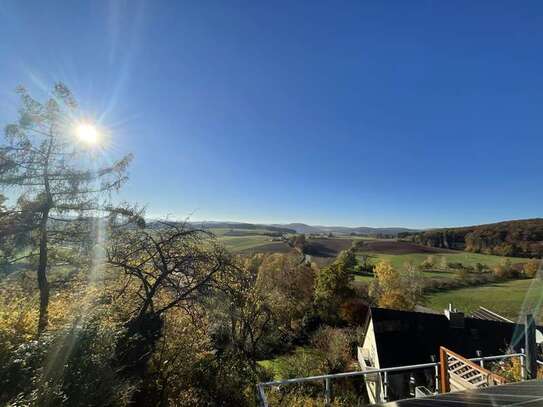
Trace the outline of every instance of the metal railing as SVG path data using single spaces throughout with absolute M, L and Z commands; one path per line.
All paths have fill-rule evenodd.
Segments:
M 269 407 L 265 390 L 266 387 L 277 387 L 285 385 L 291 385 L 300 383 L 324 381 L 324 397 L 325 405 L 329 405 L 332 400 L 332 380 L 345 378 L 362 377 L 372 374 L 377 374 L 382 375 L 383 391 L 383 398 L 382 402 L 388 401 L 388 390 L 389 382 L 388 377 L 389 373 L 405 371 L 410 371 L 422 369 L 434 368 L 434 378 L 435 392 L 439 392 L 439 362 L 432 362 L 430 363 L 392 367 L 387 368 L 371 369 L 333 374 L 329 374 L 265 382 L 257 384 L 257 394 L 262 407 Z M 509 354 L 490 356 L 484 356 L 467 359 L 473 362 L 478 362 L 483 368 L 485 362 L 495 361 L 518 357 L 521 364 L 521 376 L 523 381 L 526 377 L 526 365 L 525 361 L 526 355 L 523 348 L 520 353 Z M 543 364 L 543 362 L 538 361 L 538 363 Z

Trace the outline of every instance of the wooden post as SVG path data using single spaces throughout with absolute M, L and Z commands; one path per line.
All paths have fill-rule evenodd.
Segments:
M 440 393 L 446 393 L 450 391 L 450 384 L 448 370 L 448 359 L 447 354 L 445 348 L 440 347 L 440 384 L 441 382 L 440 389 Z
M 527 314 L 525 322 L 525 338 L 526 360 L 525 367 L 526 365 L 526 377 L 528 380 L 537 378 L 537 360 L 536 337 L 536 330 L 534 318 L 531 314 Z

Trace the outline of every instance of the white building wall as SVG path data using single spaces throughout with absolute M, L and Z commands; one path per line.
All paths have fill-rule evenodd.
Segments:
M 358 358 L 359 364 L 362 370 L 380 369 L 376 340 L 374 329 L 373 322 L 370 318 L 367 331 L 364 339 L 363 346 L 358 348 Z M 383 400 L 382 382 L 380 374 L 370 374 L 365 376 L 365 381 L 370 403 L 377 403 Z

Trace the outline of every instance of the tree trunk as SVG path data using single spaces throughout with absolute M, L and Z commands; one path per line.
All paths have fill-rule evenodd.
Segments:
M 49 212 L 48 207 L 42 214 L 40 226 L 39 261 L 37 271 L 37 278 L 40 295 L 40 302 L 38 326 L 38 335 L 42 335 L 48 324 L 48 321 L 49 287 L 47 276 L 48 251 L 47 240 L 47 223 Z
M 39 252 L 39 261 L 37 271 L 38 286 L 40 293 L 40 304 L 38 326 L 38 336 L 44 332 L 48 324 L 48 312 L 49 296 L 50 292 L 47 277 L 48 253 L 48 233 L 47 226 L 49 214 L 52 207 L 52 199 L 49 180 L 49 161 L 53 145 L 53 138 L 51 133 L 48 147 L 44 169 L 43 178 L 46 197 L 46 201 L 42 213 L 39 230 L 40 235 Z

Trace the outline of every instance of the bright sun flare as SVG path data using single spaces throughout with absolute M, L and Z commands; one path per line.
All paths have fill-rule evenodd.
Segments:
M 98 132 L 96 128 L 92 125 L 83 123 L 78 125 L 77 130 L 77 135 L 80 140 L 85 143 L 89 145 L 94 145 L 98 143 Z

